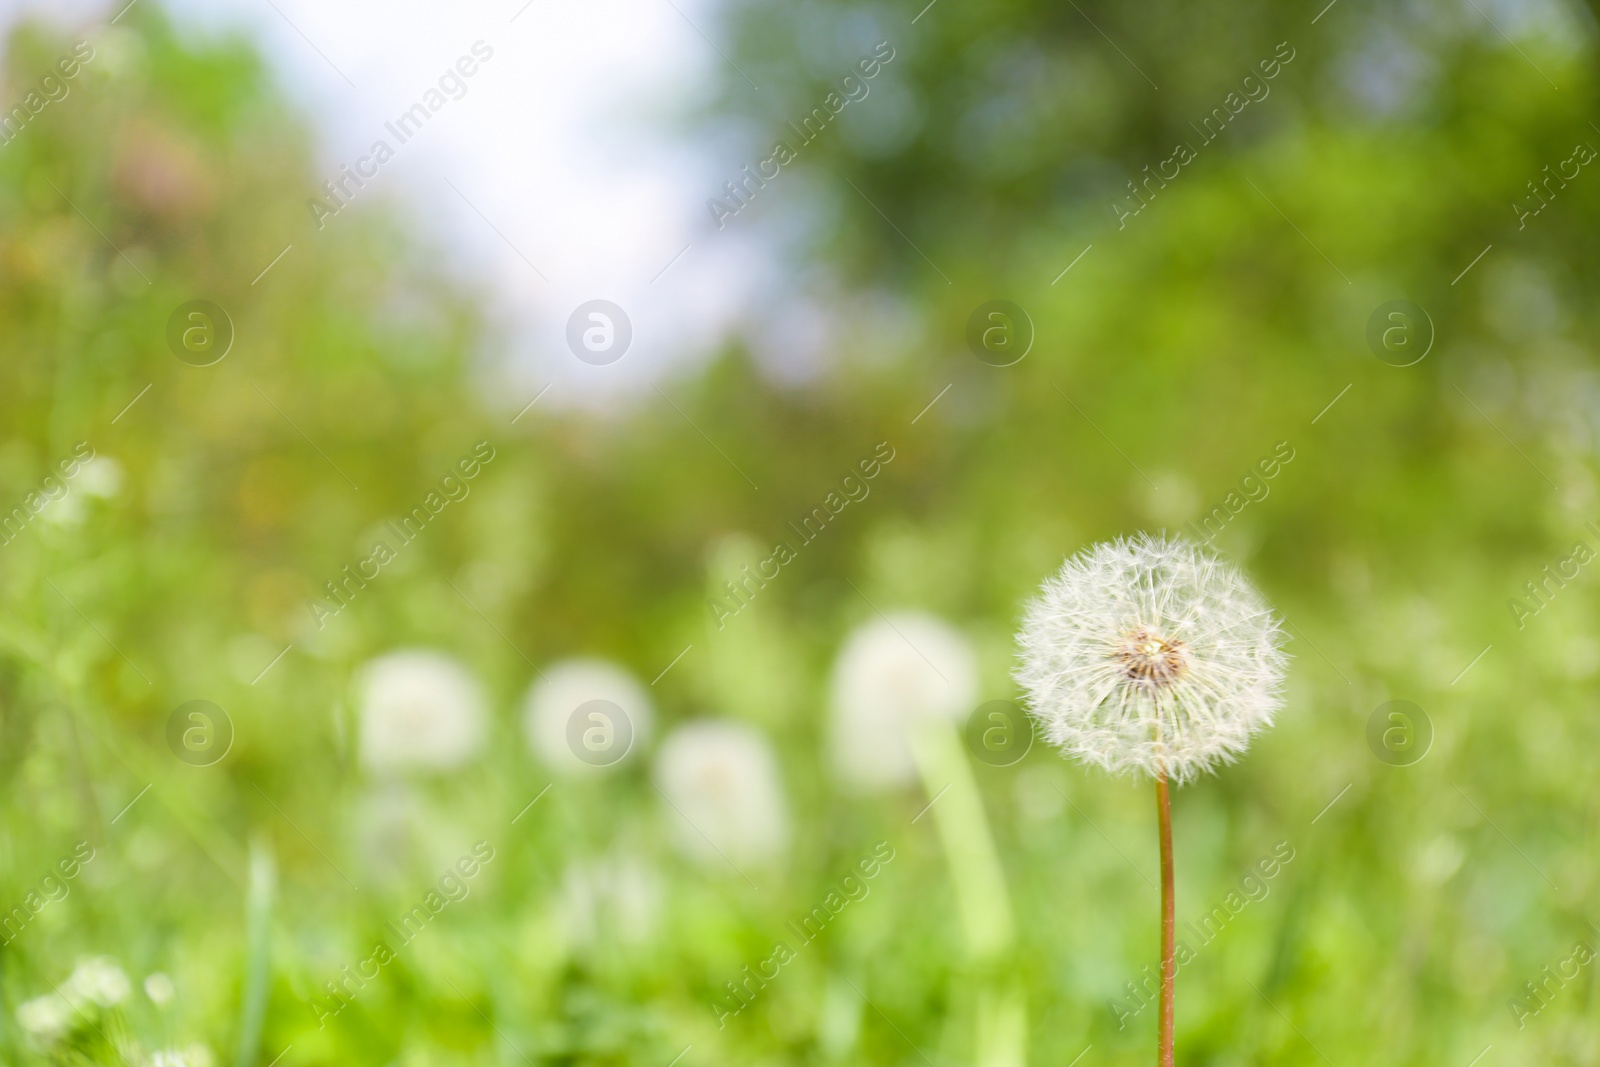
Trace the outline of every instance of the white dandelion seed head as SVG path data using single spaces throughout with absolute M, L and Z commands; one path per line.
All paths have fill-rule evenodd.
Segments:
M 26 1001 L 19 1005 L 16 1014 L 18 1022 L 23 1031 L 39 1041 L 50 1042 L 64 1034 L 71 1026 L 75 1010 L 67 1000 L 55 993 L 49 993 Z
M 88 513 L 82 495 L 69 493 L 51 502 L 47 500 L 40 514 L 42 520 L 59 526 L 68 527 L 80 525 Z
M 116 496 L 124 482 L 123 469 L 120 463 L 108 456 L 98 455 L 81 465 L 76 480 L 77 486 L 84 492 L 97 497 L 109 499 Z
M 472 759 L 483 747 L 487 718 L 483 694 L 475 678 L 456 659 L 433 650 L 408 649 L 390 653 L 370 661 L 360 672 L 360 756 L 368 770 L 384 775 L 412 770 L 439 771 L 457 768 Z
M 1236 758 L 1282 705 L 1281 693 L 1287 662 L 1279 620 L 1262 596 L 1237 569 L 1188 541 L 1141 535 L 1098 544 L 1068 560 L 1028 607 L 1018 637 L 1020 662 L 1014 673 L 1044 737 L 1066 755 L 1116 773 L 1161 774 L 1181 784 Z
M 959 722 L 972 711 L 977 691 L 975 656 L 966 638 L 944 621 L 925 613 L 905 612 L 881 617 L 856 628 L 847 640 L 835 664 L 832 681 L 830 740 L 833 762 L 842 780 L 864 791 L 891 788 L 914 780 L 917 772 L 909 732 L 925 721 Z
M 652 733 L 655 712 L 647 691 L 624 667 L 597 657 L 564 660 L 546 669 L 529 690 L 524 706 L 524 731 L 531 750 L 552 770 L 569 776 L 612 769 L 635 757 Z M 591 728 L 601 729 L 608 744 L 626 743 L 629 747 L 620 758 L 598 749 L 593 760 L 581 758 L 574 750 L 571 731 L 577 729 L 580 738 Z M 588 713 L 579 716 L 576 728 L 572 720 L 580 708 L 592 701 L 606 701 L 622 711 L 626 722 L 593 721 Z M 613 713 L 604 709 L 593 713 L 611 717 Z
M 655 782 L 668 804 L 665 816 L 674 827 L 676 844 L 692 859 L 708 867 L 726 869 L 728 863 L 769 861 L 780 855 L 788 843 L 789 821 L 775 756 L 765 736 L 748 725 L 727 721 L 704 720 L 679 727 L 664 739 L 654 767 Z
M 174 981 L 164 972 L 154 972 L 144 979 L 143 988 L 148 998 L 159 1007 L 164 1007 L 173 1000 L 176 992 Z
M 69 1000 L 75 1003 L 91 1002 L 102 1008 L 110 1008 L 124 1001 L 131 991 L 131 984 L 126 974 L 113 958 L 106 956 L 95 956 L 79 962 L 65 984 L 63 991 Z

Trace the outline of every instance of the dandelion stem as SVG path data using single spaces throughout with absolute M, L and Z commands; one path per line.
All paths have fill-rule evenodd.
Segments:
M 1173 856 L 1169 791 L 1166 777 L 1163 771 L 1156 778 L 1156 787 L 1159 823 L 1161 886 L 1162 893 L 1160 999 L 1158 1025 L 1158 1067 L 1174 1067 L 1174 1040 L 1175 914 Z

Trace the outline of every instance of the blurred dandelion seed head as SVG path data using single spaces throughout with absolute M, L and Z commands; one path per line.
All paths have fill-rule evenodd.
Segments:
M 163 1007 L 172 1001 L 176 991 L 174 983 L 170 977 L 162 972 L 155 972 L 146 977 L 143 983 L 143 988 L 148 998 L 159 1007 Z
M 609 661 L 596 658 L 563 660 L 548 668 L 531 688 L 524 702 L 524 730 L 530 748 L 551 770 L 574 776 L 625 762 L 649 737 L 655 713 L 648 693 L 626 669 Z M 568 742 L 572 718 L 584 705 L 603 700 L 621 710 L 628 722 L 611 726 L 625 731 L 630 750 L 608 762 L 588 762 L 579 758 Z
M 369 771 L 383 775 L 413 770 L 438 771 L 457 768 L 476 756 L 484 744 L 486 714 L 483 696 L 477 681 L 458 661 L 442 653 L 428 650 L 401 650 L 371 660 L 360 672 L 360 758 Z
M 37 1040 L 48 1042 L 58 1037 L 68 1029 L 75 1011 L 70 1003 L 54 992 L 22 1002 L 17 1009 L 17 1020 L 22 1030 Z
M 124 481 L 123 467 L 116 460 L 104 455 L 97 455 L 86 462 L 79 471 L 76 481 L 78 488 L 90 495 L 105 499 L 113 498 L 119 493 Z
M 131 990 L 131 984 L 126 974 L 113 958 L 106 956 L 98 956 L 83 960 L 78 964 L 69 978 L 64 991 L 69 999 L 75 1002 L 91 1002 L 102 1008 L 117 1006 L 127 998 Z
M 677 843 L 688 857 L 707 866 L 724 865 L 724 856 L 733 862 L 771 860 L 780 855 L 788 843 L 789 821 L 775 756 L 765 736 L 747 724 L 722 721 L 700 721 L 678 728 L 664 740 L 655 765 L 655 782 L 670 805 L 665 817 L 675 825 Z
M 1018 638 L 1020 663 L 1014 673 L 1046 738 L 1068 756 L 1118 774 L 1166 775 L 1181 784 L 1236 758 L 1279 709 L 1287 660 L 1279 620 L 1258 591 L 1234 568 L 1189 541 L 1144 535 L 1098 544 L 1066 562 L 1028 607 Z
M 131 991 L 131 983 L 119 964 L 108 955 L 81 959 L 59 991 L 25 1001 L 17 1009 L 17 1020 L 22 1030 L 41 1043 L 50 1044 L 88 1020 L 87 1012 L 93 1009 L 111 1009 L 126 1000 Z
M 944 621 L 925 613 L 896 613 L 859 626 L 848 638 L 835 665 L 832 682 L 832 714 L 830 736 L 833 762 L 841 778 L 856 788 L 871 790 L 893 788 L 916 779 L 916 767 L 908 732 L 922 722 L 937 721 L 956 723 L 972 711 L 977 691 L 976 659 L 966 638 Z

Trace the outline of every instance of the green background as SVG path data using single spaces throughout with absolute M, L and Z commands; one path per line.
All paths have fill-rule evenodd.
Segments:
M 1218 904 L 1282 841 L 1294 857 L 1178 978 L 1178 1061 L 1188 1064 L 1453 1064 L 1600 1060 L 1600 999 L 1591 965 L 1520 1028 L 1507 1002 L 1584 942 L 1597 944 L 1596 609 L 1586 570 L 1521 622 L 1508 602 L 1595 534 L 1600 388 L 1593 351 L 1600 179 L 1587 168 L 1521 229 L 1513 203 L 1596 130 L 1595 22 L 1583 8 L 1370 3 L 1119 6 L 944 0 L 922 14 L 876 4 L 748 1 L 730 7 L 726 47 L 771 90 L 751 95 L 737 76 L 686 131 L 774 130 L 810 109 L 880 39 L 897 50 L 872 90 L 730 225 L 759 229 L 805 209 L 817 221 L 793 247 L 795 294 L 820 298 L 836 328 L 825 369 L 801 384 L 778 384 L 736 338 L 669 382 L 670 394 L 604 411 L 492 401 L 482 300 L 442 268 L 402 206 L 363 202 L 251 286 L 319 182 L 310 132 L 247 42 L 183 43 L 149 0 L 91 36 L 98 56 L 0 155 L 0 505 L 18 504 L 81 441 L 122 467 L 116 494 L 79 498 L 74 522 L 36 521 L 0 551 L 0 905 L 9 909 L 81 840 L 97 857 L 0 955 L 0 1061 L 142 1062 L 138 1050 L 203 1042 L 219 1063 L 350 1064 L 518 1063 L 696 1064 L 978 1063 L 985 998 L 1000 990 L 1026 1004 L 1027 1063 L 1149 1063 L 1154 1011 L 1119 1025 L 1110 1004 L 1157 954 L 1154 805 L 1149 788 L 1068 765 L 1040 745 L 1015 767 L 970 766 L 1005 880 L 985 907 L 1014 916 L 1015 935 L 996 953 L 972 954 L 950 870 L 961 854 L 937 833 L 922 789 L 864 798 L 840 791 L 824 760 L 829 668 L 846 635 L 882 607 L 938 613 L 975 643 L 985 699 L 1010 697 L 1011 636 L 1023 601 L 1068 553 L 1117 534 L 1182 527 L 1223 501 L 1281 441 L 1294 456 L 1215 540 L 1288 619 L 1293 657 L 1286 710 L 1240 764 L 1174 795 L 1180 925 Z M 526 818 L 509 822 L 552 778 L 523 743 L 518 708 L 539 663 L 601 654 L 648 682 L 688 644 L 694 649 L 651 689 L 663 726 L 708 715 L 748 721 L 774 740 L 796 833 L 783 861 L 747 881 L 678 858 L 646 758 L 603 780 L 560 781 Z M 369 658 L 421 644 L 467 663 L 492 697 L 491 745 L 465 770 L 408 783 L 420 845 L 389 882 L 362 869 L 358 815 L 379 789 L 354 759 L 353 677 Z M 438 826 L 496 848 L 474 888 L 324 1029 L 305 1001 L 435 881 Z M 304 602 L 481 439 L 497 458 L 396 568 L 319 633 Z M 753 606 L 718 631 L 705 600 L 885 440 L 897 458 Z M 751 1007 L 719 1031 L 711 1001 L 882 840 L 896 858 Z M 92 954 L 111 954 L 136 981 L 129 1002 L 50 1050 L 21 1033 L 14 1012 Z M 575 937 L 562 904 L 575 866 L 621 854 L 654 869 L 657 920 L 641 935 L 603 917 L 595 938 Z M 1285 40 L 1295 51 L 1270 88 L 1122 229 L 1109 206 Z M 238 336 L 226 360 L 197 369 L 174 360 L 163 337 L 173 308 L 202 295 L 228 309 Z M 195 697 L 221 704 L 237 730 L 228 758 L 207 769 L 179 764 L 164 743 L 171 709 Z M 1035 340 L 1021 363 L 994 368 L 966 348 L 968 317 L 993 298 L 1026 308 Z M 1396 368 L 1367 348 L 1368 318 L 1396 298 L 1425 307 L 1435 337 L 1424 360 Z M 1391 767 L 1367 745 L 1368 718 L 1392 698 L 1420 705 L 1435 735 L 1421 763 Z M 28 26 L 10 39 L 4 101 L 16 101 L 71 41 Z M 172 975 L 178 996 L 159 1010 L 136 987 L 155 970 Z M 893 137 L 842 128 L 882 104 Z M 727 170 L 771 149 L 759 131 Z

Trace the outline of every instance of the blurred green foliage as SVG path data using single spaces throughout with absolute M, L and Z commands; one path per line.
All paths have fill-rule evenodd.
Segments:
M 1154 818 L 1148 790 L 1066 766 L 1042 748 L 1008 769 L 974 765 L 1020 935 L 1004 961 L 967 959 L 944 854 L 917 792 L 869 800 L 840 793 L 822 757 L 828 671 L 845 633 L 880 607 L 935 611 L 976 643 L 986 698 L 1005 697 L 1017 607 L 1066 553 L 1135 528 L 1181 528 L 1221 501 L 1280 440 L 1295 456 L 1216 541 L 1282 609 L 1296 638 L 1288 709 L 1239 766 L 1175 796 L 1180 924 L 1218 903 L 1281 840 L 1296 857 L 1178 980 L 1179 1058 L 1186 1063 L 1466 1063 L 1480 1052 L 1555 1065 L 1600 1059 L 1600 994 L 1590 967 L 1520 1030 L 1506 1002 L 1596 932 L 1595 682 L 1600 640 L 1587 574 L 1521 628 L 1508 605 L 1596 519 L 1595 176 L 1585 173 L 1523 230 L 1508 205 L 1579 140 L 1597 144 L 1592 20 L 1578 8 L 1493 6 L 1514 50 L 1469 5 L 1340 3 L 1327 11 L 1245 2 L 1214 8 L 940 2 L 921 15 L 872 3 L 744 3 L 731 10 L 737 56 L 764 84 L 755 96 L 733 76 L 716 121 L 736 114 L 755 157 L 880 39 L 898 50 L 867 96 L 731 225 L 780 228 L 811 217 L 796 287 L 834 278 L 838 348 L 814 380 L 781 386 L 735 341 L 670 389 L 675 402 L 603 417 L 552 407 L 524 420 L 485 398 L 481 316 L 471 287 L 439 270 L 398 211 L 376 199 L 294 246 L 260 286 L 250 282 L 296 232 L 317 179 L 308 135 L 246 43 L 184 44 L 150 2 L 94 36 L 96 59 L 0 155 L 0 508 L 20 503 L 82 441 L 119 466 L 122 485 L 103 497 L 75 491 L 0 549 L 0 908 L 16 903 L 83 840 L 98 854 L 0 953 L 0 1059 L 29 1064 L 204 1042 L 220 1063 L 240 1048 L 248 975 L 268 967 L 262 1037 L 238 1062 L 329 1063 L 639 1063 L 818 1063 L 971 1061 L 976 990 L 1003 971 L 1026 989 L 1030 1061 L 1148 1062 L 1154 1013 L 1118 1025 L 1109 1005 L 1157 954 Z M 746 880 L 707 874 L 675 857 L 645 759 L 606 779 L 566 781 L 512 825 L 551 778 L 522 742 L 519 702 L 537 667 L 569 655 L 610 656 L 647 681 L 694 646 L 651 690 L 667 725 L 707 714 L 751 720 L 776 739 L 797 831 L 785 863 Z M 354 760 L 351 678 L 370 657 L 409 644 L 443 648 L 470 665 L 491 693 L 493 744 L 468 771 L 389 788 Z M 175 980 L 166 1009 L 137 992 L 71 1048 L 42 1049 L 17 1027 L 16 1009 L 98 953 Z M 497 850 L 475 887 L 324 1029 L 307 1003 L 479 838 Z M 471 491 L 323 631 L 305 604 L 481 439 L 498 451 Z M 717 630 L 705 601 L 883 440 L 897 451 L 881 478 L 746 611 Z M 898 850 L 868 895 L 722 1031 L 711 1001 L 881 840 Z M 1271 88 L 1123 229 L 1109 205 L 1284 40 L 1297 51 Z M 655 869 L 656 920 L 635 931 L 606 909 L 587 938 L 566 920 L 576 872 L 622 855 Z M 178 764 L 164 741 L 171 709 L 195 697 L 226 707 L 238 732 L 230 756 L 209 769 Z M 172 309 L 197 297 L 225 306 L 237 331 L 229 357 L 206 369 L 178 363 L 163 339 Z M 996 296 L 1027 308 L 1038 336 L 1021 364 L 991 368 L 965 350 L 967 317 Z M 1368 315 L 1396 297 L 1424 305 L 1438 333 L 1426 360 L 1397 369 L 1366 350 Z M 1367 747 L 1367 718 L 1390 698 L 1413 699 L 1432 717 L 1433 751 L 1412 767 L 1385 766 Z M 72 42 L 26 27 L 10 39 L 4 100 L 17 100 Z M 365 814 L 400 795 L 410 823 L 390 869 L 364 852 Z M 252 850 L 276 864 L 265 964 L 247 923 Z M 757 492 L 693 427 L 699 425 L 761 486 Z

